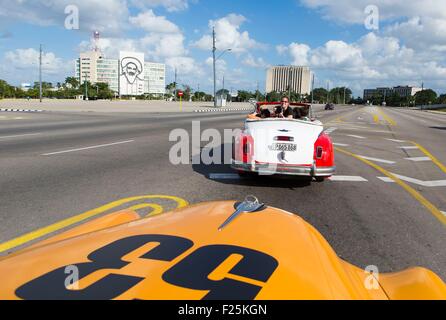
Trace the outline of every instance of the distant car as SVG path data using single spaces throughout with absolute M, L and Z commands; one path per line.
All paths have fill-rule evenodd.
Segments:
M 310 178 L 320 182 L 333 175 L 335 171 L 334 151 L 332 142 L 329 136 L 325 134 L 323 124 L 319 121 L 311 118 L 311 106 L 303 103 L 290 103 L 291 107 L 298 107 L 304 110 L 310 116 L 299 119 L 279 118 L 257 118 L 261 107 L 281 104 L 277 103 L 257 103 L 257 115 L 249 115 L 245 122 L 244 129 L 235 140 L 234 146 L 233 159 L 231 167 L 243 176 L 252 173 L 267 175 L 289 175 Z
M 334 104 L 333 103 L 329 103 L 325 105 L 325 110 L 334 110 Z

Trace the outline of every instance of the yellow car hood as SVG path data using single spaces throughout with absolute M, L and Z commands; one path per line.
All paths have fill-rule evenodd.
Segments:
M 374 276 L 340 259 L 319 232 L 298 216 L 282 210 L 268 207 L 258 212 L 242 214 L 219 232 L 219 227 L 235 210 L 233 201 L 223 202 L 213 202 L 192 206 L 155 217 L 141 219 L 133 212 L 119 212 L 95 220 L 26 249 L 10 255 L 0 260 L 0 299 L 231 299 L 446 299 L 446 286 L 438 276 L 426 269 L 416 268 L 393 274 L 378 274 Z

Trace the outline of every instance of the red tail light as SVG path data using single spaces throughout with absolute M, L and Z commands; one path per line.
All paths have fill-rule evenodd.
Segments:
M 332 142 L 330 138 L 326 133 L 322 133 L 319 137 L 315 143 L 314 148 L 314 158 L 317 167 L 334 167 L 334 154 Z
M 252 161 L 253 153 L 254 155 L 254 142 L 252 136 L 244 134 L 241 134 L 236 140 L 235 144 L 234 145 L 234 159 L 238 161 L 240 161 L 244 163 L 248 163 Z
M 279 141 L 294 142 L 294 137 L 286 136 L 278 136 L 274 137 L 275 142 L 276 141 Z

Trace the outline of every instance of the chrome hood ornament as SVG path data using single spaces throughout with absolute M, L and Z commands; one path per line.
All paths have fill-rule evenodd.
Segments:
M 254 196 L 247 196 L 244 201 L 239 204 L 236 208 L 236 211 L 220 226 L 218 230 L 220 231 L 224 228 L 229 224 L 242 213 L 250 213 L 255 212 L 262 209 L 265 206 L 264 203 L 260 203 L 258 199 Z

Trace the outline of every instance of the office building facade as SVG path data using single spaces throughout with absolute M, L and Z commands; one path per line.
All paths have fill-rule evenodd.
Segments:
M 291 88 L 291 91 L 304 95 L 305 94 L 310 94 L 311 91 L 312 73 L 309 67 L 301 66 L 273 66 L 267 70 L 266 81 L 266 91 L 267 93 L 275 91 L 278 92 L 288 92 Z
M 88 80 L 91 84 L 99 83 L 107 83 L 110 89 L 114 91 L 117 95 L 129 95 L 133 96 L 145 94 L 160 96 L 165 94 L 165 79 L 166 69 L 165 64 L 149 62 L 144 61 L 144 54 L 140 53 L 126 52 L 121 52 L 119 59 L 108 59 L 102 56 L 100 52 L 95 51 L 81 53 L 75 64 L 75 76 L 81 84 Z
M 397 94 L 401 97 L 403 98 L 407 97 L 414 96 L 417 92 L 422 91 L 422 88 L 407 86 L 397 86 L 395 87 L 381 87 L 374 89 L 365 89 L 363 95 L 363 99 L 365 100 L 369 100 L 373 98 L 375 96 L 388 97 L 396 93 Z

